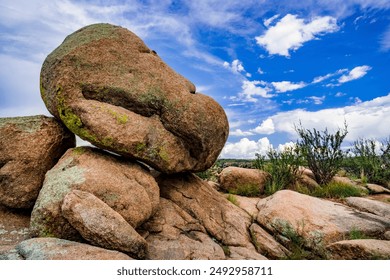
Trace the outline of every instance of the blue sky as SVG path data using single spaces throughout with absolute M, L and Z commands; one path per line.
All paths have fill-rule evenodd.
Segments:
M 58 0 L 47 1 L 35 0 L 0 0 L 0 117 L 42 114 L 49 115 L 40 97 L 39 88 L 39 72 L 45 57 L 62 42 L 65 36 L 86 25 L 99 22 L 107 22 L 125 27 L 136 33 L 174 69 L 195 83 L 197 90 L 211 96 L 221 104 L 228 115 L 230 126 L 230 135 L 221 156 L 227 158 L 253 158 L 257 152 L 264 153 L 269 147 L 280 148 L 296 140 L 294 125 L 300 121 L 305 128 L 311 128 L 335 130 L 347 121 L 349 133 L 346 139 L 346 145 L 360 137 L 382 139 L 390 136 L 389 122 L 390 118 L 390 0 L 319 0 L 297 1 L 243 0 L 237 1 L 215 0 L 149 1 L 131 0 L 92 1 Z

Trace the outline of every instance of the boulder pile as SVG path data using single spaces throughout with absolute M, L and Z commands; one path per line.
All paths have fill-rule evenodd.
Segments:
M 389 258 L 389 204 L 353 199 L 346 201 L 351 206 L 327 201 L 290 191 L 280 191 L 267 198 L 260 198 L 269 174 L 256 170 L 230 168 L 220 175 L 221 189 L 232 193 L 246 189 L 256 190 L 256 197 L 235 196 L 234 201 L 194 173 L 207 170 L 215 162 L 227 139 L 229 127 L 226 115 L 220 105 L 209 97 L 197 92 L 195 86 L 168 66 L 131 31 L 109 24 L 95 24 L 83 28 L 68 36 L 62 44 L 49 55 L 42 66 L 40 87 L 43 101 L 54 118 L 41 116 L 0 119 L 0 259 L 183 259 L 288 259 L 297 256 L 296 248 L 302 249 L 304 258 Z M 371 240 L 345 242 L 350 233 L 358 230 Z M 95 147 L 75 147 L 75 135 L 92 143 Z

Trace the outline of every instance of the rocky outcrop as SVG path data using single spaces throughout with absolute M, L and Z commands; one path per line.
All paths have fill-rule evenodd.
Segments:
M 108 24 L 95 24 L 83 28 L 68 36 L 61 45 L 46 58 L 41 71 L 41 95 L 49 111 L 60 120 L 74 133 L 98 147 L 112 151 L 127 157 L 135 158 L 165 173 L 174 173 L 186 171 L 196 172 L 206 170 L 214 163 L 223 147 L 228 135 L 228 123 L 223 108 L 211 98 L 196 92 L 195 86 L 164 63 L 155 52 L 148 48 L 135 34 L 124 28 Z
M 346 203 L 350 206 L 358 209 L 362 211 L 371 213 L 380 216 L 384 217 L 390 220 L 390 204 L 388 203 L 382 202 L 360 197 L 350 197 L 346 198 Z
M 177 175 L 161 175 L 157 180 L 159 184 L 162 197 L 173 202 L 195 219 L 206 229 L 207 233 L 219 243 L 224 249 L 226 255 L 233 258 L 231 254 L 239 256 L 243 258 L 264 259 L 264 257 L 257 253 L 248 230 L 252 222 L 251 216 L 243 210 L 230 202 L 207 183 L 196 176 L 192 174 L 179 174 Z
M 213 259 L 217 260 L 226 258 L 223 248 L 210 237 L 201 222 L 193 217 L 188 213 L 170 200 L 161 198 L 158 210 L 154 216 L 142 226 L 143 230 L 147 231 L 147 240 L 149 247 L 148 259 L 157 260 L 167 260 L 174 259 L 178 260 L 203 259 Z
M 14 258 L 18 254 L 19 259 L 30 260 L 130 260 L 131 258 L 125 254 L 116 251 L 108 250 L 86 244 L 55 238 L 35 238 L 33 239 L 26 240 L 17 245 L 15 249 L 9 252 L 8 256 Z M 7 256 L 4 253 L 3 256 Z
M 365 239 L 359 239 L 355 240 L 346 240 L 337 242 L 327 246 L 327 249 L 330 253 L 332 259 L 347 260 L 359 260 L 382 259 L 390 259 L 390 241 L 385 240 Z
M 64 197 L 72 190 L 81 190 L 93 194 L 122 216 L 132 227 L 136 228 L 152 216 L 157 208 L 159 200 L 159 189 L 157 184 L 150 172 L 137 163 L 127 161 L 120 157 L 89 147 L 80 147 L 68 150 L 55 166 L 47 172 L 43 186 L 33 210 L 31 218 L 31 231 L 34 236 L 46 237 L 51 236 L 76 241 L 82 238 L 61 213 L 61 207 Z
M 257 208 L 257 205 L 260 199 L 261 198 L 255 197 L 247 197 L 238 195 L 228 194 L 223 195 L 228 199 L 233 200 L 229 202 L 231 202 L 237 206 L 242 209 L 255 219 L 256 218 L 259 211 Z
M 305 195 L 292 191 L 282 190 L 267 198 L 260 200 L 257 206 L 259 213 L 257 218 L 258 223 L 271 232 L 289 237 L 296 236 L 301 236 L 304 240 L 305 245 L 313 248 L 319 245 L 329 244 L 344 239 L 353 231 L 357 230 L 368 236 L 382 236 L 386 230 L 390 229 L 390 220 L 368 213 L 359 211 L 341 204 Z
M 45 174 L 49 169 L 53 167 L 58 160 L 67 149 L 75 146 L 75 137 L 62 125 L 53 118 L 42 116 L 33 116 L 29 117 L 0 118 L 0 204 L 13 208 L 32 208 L 42 186 Z
M 375 184 L 366 184 L 365 186 L 371 194 L 380 194 L 384 193 L 386 194 L 390 194 L 390 190 L 382 186 Z
M 259 253 L 272 259 L 286 259 L 290 253 L 284 246 L 279 243 L 267 232 L 257 224 L 253 223 L 249 229 L 255 246 Z
M 255 196 L 262 194 L 264 191 L 266 181 L 268 180 L 270 175 L 266 172 L 256 169 L 251 169 L 236 167 L 228 167 L 223 169 L 219 176 L 220 189 L 226 192 L 241 194 L 247 195 L 248 194 Z
M 147 242 L 126 222 L 122 216 L 111 208 L 105 203 L 92 194 L 87 192 L 77 190 L 73 190 L 65 196 L 61 208 L 62 214 L 75 229 L 80 233 L 82 237 L 93 245 L 112 250 L 122 251 L 142 260 L 146 256 L 147 248 Z

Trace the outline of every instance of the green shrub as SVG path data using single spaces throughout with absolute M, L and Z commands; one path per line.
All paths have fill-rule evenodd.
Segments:
M 294 188 L 297 184 L 299 178 L 301 174 L 299 168 L 302 162 L 302 160 L 299 154 L 295 148 L 288 148 L 281 152 L 271 148 L 267 153 L 268 160 L 266 161 L 264 156 L 256 154 L 255 166 L 260 169 L 270 173 L 271 177 L 266 183 L 265 189 L 265 193 L 269 195 L 274 193 L 279 190 L 283 189 Z
M 256 197 L 260 195 L 260 188 L 258 184 L 256 183 L 251 184 L 247 183 L 249 184 L 237 185 L 235 190 L 232 190 L 228 191 L 232 194 L 234 194 L 249 197 Z
M 363 232 L 359 230 L 354 228 L 355 229 L 352 229 L 349 233 L 349 240 L 364 239 L 369 239 L 369 237 L 363 233 Z
M 359 139 L 353 143 L 352 154 L 353 154 L 349 162 L 349 167 L 350 172 L 362 179 L 366 178 L 367 182 L 375 183 L 387 186 L 390 180 L 390 138 L 378 143 L 375 139 Z
M 367 195 L 367 192 L 366 192 L 359 188 L 351 185 L 337 182 L 331 182 L 316 189 L 310 194 L 317 197 L 326 198 L 342 198 L 354 196 L 362 196 Z
M 237 200 L 236 196 L 232 194 L 228 194 L 227 199 L 229 201 L 234 204 L 234 205 L 239 206 L 238 200 Z
M 325 185 L 329 183 L 340 168 L 343 161 L 344 155 L 343 151 L 341 149 L 341 145 L 348 132 L 346 123 L 343 128 L 337 130 L 336 133 L 332 134 L 326 129 L 323 131 L 319 131 L 315 129 L 311 130 L 303 128 L 300 123 L 300 126 L 295 128 L 300 137 L 297 143 L 298 148 L 301 154 L 307 162 L 307 165 L 312 171 L 318 184 Z

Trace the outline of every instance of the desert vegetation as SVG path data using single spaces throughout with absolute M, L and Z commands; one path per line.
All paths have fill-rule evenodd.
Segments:
M 363 187 L 368 183 L 378 184 L 388 188 L 390 183 L 390 137 L 383 140 L 359 138 L 348 148 L 343 148 L 344 140 L 348 133 L 348 126 L 344 122 L 344 126 L 331 133 L 328 129 L 321 130 L 304 128 L 301 124 L 295 126 L 299 138 L 294 145 L 283 150 L 269 149 L 265 155 L 255 154 L 255 160 L 231 159 L 220 159 L 208 170 L 197 175 L 204 179 L 217 181 L 218 175 L 223 168 L 231 166 L 256 169 L 268 172 L 271 175 L 265 186 L 264 194 L 269 195 L 283 189 L 290 189 L 317 197 L 330 198 L 343 198 L 351 196 L 362 196 L 367 195 L 369 191 L 344 182 L 332 180 L 337 175 L 349 178 Z M 316 187 L 306 185 L 302 179 L 305 168 L 311 170 L 316 183 Z M 235 194 L 247 195 L 245 188 L 242 193 L 236 192 Z

